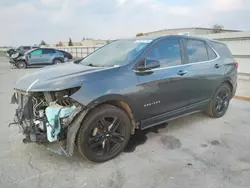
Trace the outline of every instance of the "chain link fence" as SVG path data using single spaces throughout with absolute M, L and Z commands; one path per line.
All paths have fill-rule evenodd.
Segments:
M 103 46 L 86 47 L 84 46 L 66 46 L 64 47 L 55 47 L 56 49 L 63 50 L 70 53 L 73 57 L 74 58 L 83 58 L 87 56 L 89 54 L 95 51 L 99 48 Z

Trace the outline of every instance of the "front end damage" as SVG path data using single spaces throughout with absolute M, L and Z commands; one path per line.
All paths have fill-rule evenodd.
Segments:
M 24 143 L 34 142 L 45 145 L 48 147 L 57 145 L 57 148 L 49 149 L 59 153 L 63 153 L 69 156 L 73 155 L 74 147 L 75 135 L 80 126 L 80 124 L 87 112 L 87 108 L 81 104 L 73 100 L 70 96 L 77 91 L 81 87 L 72 88 L 60 91 L 50 92 L 28 92 L 20 90 L 16 90 L 11 99 L 11 103 L 16 103 L 18 107 L 15 112 L 14 122 L 9 125 L 15 124 L 19 127 L 21 131 L 25 136 L 23 140 Z

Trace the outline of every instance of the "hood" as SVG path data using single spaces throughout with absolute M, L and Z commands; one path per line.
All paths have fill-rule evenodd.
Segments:
M 86 78 L 86 75 L 92 73 L 110 69 L 110 66 L 109 68 L 97 67 L 85 66 L 71 62 L 72 63 L 69 63 L 54 65 L 40 69 L 40 70 L 20 78 L 15 84 L 14 88 L 17 89 L 29 92 L 55 91 L 62 90 L 70 88 L 77 87 L 81 86 L 83 82 Z

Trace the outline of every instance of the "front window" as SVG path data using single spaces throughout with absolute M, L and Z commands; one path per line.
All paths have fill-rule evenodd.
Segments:
M 42 50 L 38 49 L 40 50 L 34 50 L 29 54 L 34 55 L 41 55 L 42 54 Z
M 181 53 L 181 48 L 180 41 L 177 39 L 169 39 L 161 41 L 159 43 L 155 45 L 147 55 L 147 59 L 159 60 L 161 67 L 169 67 L 173 66 L 180 65 L 182 64 Z
M 80 64 L 84 65 L 101 67 L 112 66 L 118 66 L 123 65 L 133 60 L 145 46 L 146 46 L 153 40 L 139 40 L 133 39 L 135 40 L 121 40 L 115 41 L 101 48 L 92 54 L 91 54 L 81 61 Z

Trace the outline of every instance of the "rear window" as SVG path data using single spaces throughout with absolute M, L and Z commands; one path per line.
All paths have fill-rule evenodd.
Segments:
M 206 45 L 203 41 L 190 39 L 187 39 L 186 42 L 187 56 L 188 54 L 189 63 L 193 63 L 205 61 L 209 60 L 207 50 Z
M 53 49 L 43 49 L 43 52 L 41 53 L 46 54 L 51 54 L 55 53 L 55 50 Z
M 221 43 L 217 42 L 212 42 L 212 44 L 211 42 L 212 46 L 221 57 L 233 58 L 232 54 L 231 53 L 226 44 Z
M 210 46 L 206 44 L 208 56 L 210 61 L 211 60 L 218 58 L 217 57 L 217 55 L 216 54 Z

